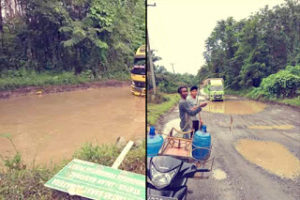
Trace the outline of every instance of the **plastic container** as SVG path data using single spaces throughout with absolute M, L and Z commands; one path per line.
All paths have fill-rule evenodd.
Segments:
M 155 128 L 152 126 L 151 125 L 149 134 L 147 136 L 147 157 L 151 157 L 155 156 L 159 153 L 160 149 L 162 146 L 164 140 L 162 136 L 160 134 L 156 134 L 155 132 Z
M 207 160 L 210 154 L 211 140 L 211 135 L 207 132 L 206 127 L 206 125 L 202 125 L 202 131 L 198 130 L 195 134 L 193 138 L 192 145 L 192 157 L 197 160 Z

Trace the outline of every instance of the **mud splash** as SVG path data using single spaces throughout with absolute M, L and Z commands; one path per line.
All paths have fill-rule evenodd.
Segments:
M 103 88 L 83 90 L 63 93 L 59 93 L 44 95 L 38 95 L 23 96 L 7 99 L 0 100 L 0 133 L 10 133 L 17 148 L 21 153 L 26 163 L 30 163 L 35 159 L 35 163 L 42 164 L 48 163 L 52 161 L 57 162 L 65 158 L 70 158 L 76 149 L 82 146 L 84 143 L 89 142 L 100 144 L 107 143 L 114 143 L 119 136 L 123 136 L 127 139 L 136 139 L 145 137 L 145 99 L 140 97 L 136 97 L 130 94 L 129 87 L 103 87 Z M 7 156 L 14 153 L 13 147 L 6 138 L 0 138 L 0 149 L 1 155 Z
M 280 177 L 283 178 L 293 179 L 300 176 L 300 160 L 291 153 L 282 145 L 278 143 L 269 141 L 261 141 L 245 139 L 241 139 L 243 140 L 239 140 L 235 146 L 236 150 L 249 161 Z
M 294 128 L 294 126 L 292 125 L 286 124 L 284 125 L 272 125 L 268 126 L 264 125 L 251 126 L 247 127 L 250 129 L 265 130 L 270 130 L 274 129 L 281 130 L 289 130 Z
M 209 102 L 208 104 L 203 110 L 207 112 L 217 113 L 232 114 L 242 115 L 251 114 L 257 113 L 265 109 L 267 105 L 263 103 L 254 101 L 246 100 L 240 101 L 236 100 L 232 100 L 226 101 L 226 100 L 222 102 Z

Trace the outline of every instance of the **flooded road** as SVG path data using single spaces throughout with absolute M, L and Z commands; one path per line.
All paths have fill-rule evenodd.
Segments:
M 300 109 L 279 105 L 266 104 L 254 101 L 249 101 L 244 98 L 234 97 L 228 96 L 224 102 L 209 102 L 207 107 L 201 111 L 201 117 L 203 121 L 207 126 L 207 131 L 212 135 L 212 153 L 211 157 L 215 157 L 213 170 L 208 179 L 201 179 L 197 178 L 189 180 L 188 187 L 192 192 L 188 194 L 188 200 L 199 199 L 222 200 L 226 199 L 235 200 L 243 199 L 248 200 L 254 199 L 259 200 L 279 199 L 292 200 L 298 199 L 300 195 L 300 161 Z M 157 125 L 157 132 L 168 133 L 172 127 L 178 127 L 180 122 L 178 109 L 177 106 L 161 119 Z
M 0 100 L 0 134 L 10 134 L 17 148 L 21 153 L 26 163 L 31 163 L 35 159 L 35 163 L 42 164 L 53 162 L 58 162 L 65 158 L 70 158 L 74 152 L 86 142 L 90 142 L 99 144 L 110 143 L 114 143 L 119 136 L 134 140 L 145 137 L 145 99 L 131 95 L 128 86 L 121 87 L 107 87 L 69 92 L 44 95 L 33 95 Z M 14 153 L 12 146 L 6 138 L 0 137 L 0 150 L 1 154 L 6 156 Z
M 226 101 L 220 101 L 208 102 L 208 105 L 202 110 L 209 112 L 217 113 L 232 114 L 253 114 L 261 111 L 265 109 L 267 105 L 263 103 L 259 102 L 252 101 L 248 100 L 230 100 Z

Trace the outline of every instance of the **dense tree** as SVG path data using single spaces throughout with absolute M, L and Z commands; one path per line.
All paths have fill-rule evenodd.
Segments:
M 232 89 L 236 89 L 252 87 L 258 87 L 263 79 L 271 74 L 275 73 L 289 65 L 294 66 L 300 63 L 300 5 L 298 1 L 294 0 L 287 0 L 284 4 L 277 6 L 272 9 L 266 7 L 255 14 L 246 19 L 236 21 L 231 17 L 225 20 L 219 21 L 210 36 L 206 41 L 206 49 L 204 56 L 206 60 L 206 64 L 199 70 L 197 77 L 201 81 L 209 77 L 223 77 L 226 85 Z
M 45 71 L 73 71 L 78 74 L 86 70 L 90 70 L 94 76 L 100 76 L 110 72 L 121 70 L 128 73 L 128 68 L 132 65 L 134 53 L 138 47 L 145 42 L 145 0 L 27 0 L 1 0 L 1 9 L 6 11 L 0 13 L 0 34 L 2 42 L 0 53 L 0 73 L 10 70 L 16 70 L 24 68 L 28 70 Z

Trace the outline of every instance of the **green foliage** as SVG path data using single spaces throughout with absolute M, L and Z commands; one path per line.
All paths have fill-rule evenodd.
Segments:
M 286 104 L 300 107 L 300 96 L 292 98 L 288 98 L 277 100 L 280 102 Z
M 300 5 L 298 1 L 294 0 L 286 0 L 284 4 L 270 9 L 267 6 L 263 9 L 247 18 L 236 22 L 232 17 L 219 21 L 210 36 L 206 41 L 206 50 L 204 54 L 206 63 L 198 72 L 197 77 L 200 82 L 208 78 L 223 78 L 225 82 L 226 87 L 236 90 L 257 87 L 260 85 L 263 79 L 283 69 L 288 65 L 294 66 L 299 64 L 300 52 L 300 28 L 299 24 L 300 18 Z M 279 87 L 273 91 L 282 92 Z M 274 96 L 286 95 L 290 95 L 288 91 L 287 94 L 279 94 Z M 291 77 L 284 77 L 290 81 Z
M 39 168 L 31 170 L 15 170 L 0 174 L 0 199 L 29 199 L 33 200 L 44 199 L 52 199 L 51 190 L 44 187 L 44 183 L 51 178 L 52 172 L 47 169 Z
M 76 75 L 73 74 L 75 73 L 69 72 L 52 73 L 50 72 L 37 73 L 34 71 L 22 71 L 8 70 L 0 76 L 0 90 L 14 89 L 26 86 L 37 86 L 54 85 L 58 85 L 75 84 L 87 82 L 95 80 L 95 78 L 92 73 L 91 71 L 85 71 L 80 74 Z
M 111 166 L 119 154 L 120 152 L 120 148 L 119 150 L 116 146 L 110 145 L 104 145 L 100 146 L 96 145 L 92 145 L 91 143 L 86 143 L 88 144 L 83 145 L 83 147 L 77 151 L 75 152 L 74 157 L 80 159 L 89 161 L 97 163 L 108 166 Z
M 294 67 L 288 66 L 285 70 L 281 70 L 275 74 L 271 74 L 271 75 L 263 79 L 262 82 L 259 87 L 254 89 L 251 93 L 250 95 L 255 98 L 257 98 L 264 97 L 269 99 L 276 98 L 295 97 L 297 94 L 297 90 L 299 90 L 300 86 L 300 76 L 298 75 L 300 72 L 300 65 L 298 65 Z
M 136 173 L 143 174 L 145 174 L 146 167 L 145 158 L 146 153 L 145 148 L 146 150 L 146 145 L 145 140 L 144 140 L 141 146 L 133 148 L 126 156 L 120 167 L 120 169 L 122 169 L 128 171 L 132 171 Z
M 182 86 L 186 85 L 184 86 L 190 87 L 194 85 L 198 85 L 197 81 L 194 75 L 188 74 L 187 73 L 183 74 L 176 74 L 168 72 L 163 66 L 155 66 L 156 83 L 160 91 L 164 93 L 176 93 L 178 88 L 178 87 Z
M 6 167 L 10 170 L 20 170 L 26 167 L 24 166 L 26 165 L 22 165 L 21 156 L 21 155 L 18 151 L 13 158 L 9 159 L 10 158 L 4 159 L 4 163 L 5 167 Z
M 156 124 L 160 116 L 169 110 L 176 104 L 177 104 L 180 98 L 179 94 L 163 94 L 164 98 L 168 99 L 164 102 L 158 104 L 152 103 L 148 103 L 147 106 L 147 124 L 154 125 Z
M 126 1 L 112 0 L 65 0 L 61 1 L 57 0 L 28 0 L 26 1 L 15 1 L 21 9 L 16 13 L 9 13 L 9 19 L 4 19 L 3 30 L 3 34 L 0 35 L 2 43 L 0 45 L 0 75 L 4 73 L 8 70 L 19 70 L 23 68 L 29 71 L 37 71 L 39 76 L 41 72 L 61 73 L 71 72 L 77 75 L 90 70 L 94 77 L 109 77 L 105 74 L 114 74 L 117 70 L 127 75 L 130 67 L 132 66 L 134 54 L 137 48 L 145 42 L 145 1 L 141 0 L 130 0 Z M 49 80 L 51 85 L 53 81 Z M 21 85 L 17 83 L 16 86 Z
M 35 166 L 32 168 L 23 168 L 4 171 L 0 171 L 0 199 L 27 199 L 34 200 L 62 199 L 76 200 L 80 198 L 75 196 L 70 196 L 67 194 L 48 189 L 43 185 L 68 163 L 65 161 L 60 164 L 56 164 L 53 168 L 43 166 L 39 167 Z M 98 145 L 86 144 L 79 149 L 79 150 L 75 152 L 74 157 L 84 160 L 110 166 L 122 150 L 113 145 Z M 124 160 L 120 167 L 121 169 L 137 173 L 144 174 L 145 172 L 145 140 L 142 145 L 137 147 L 133 147 Z M 24 165 L 20 156 L 20 165 L 24 167 Z

